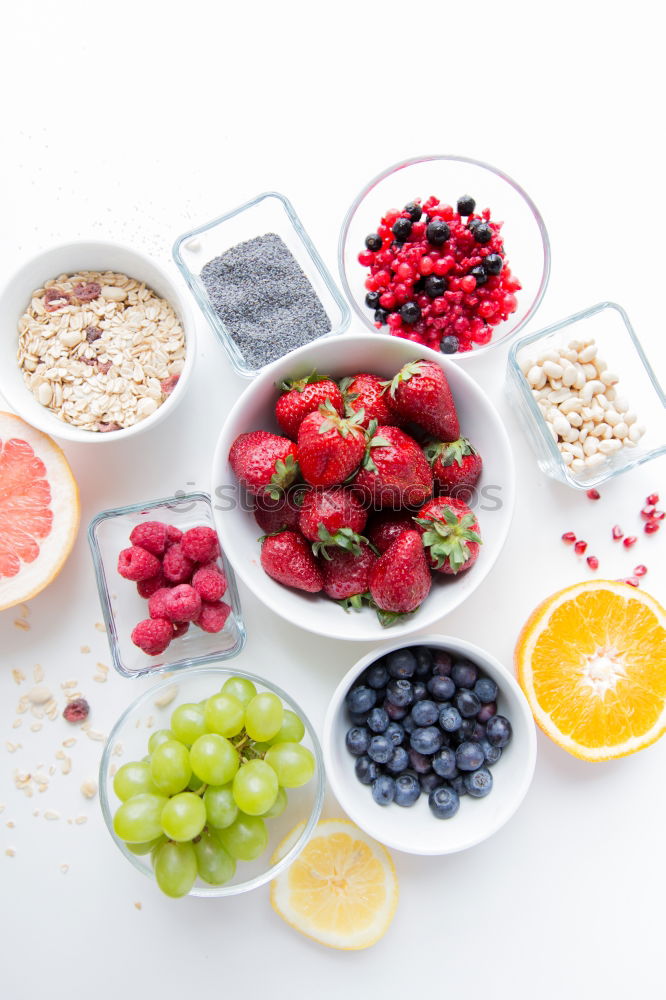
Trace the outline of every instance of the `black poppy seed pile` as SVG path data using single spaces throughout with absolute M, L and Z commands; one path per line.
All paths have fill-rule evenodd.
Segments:
M 346 733 L 346 748 L 355 758 L 355 773 L 360 783 L 371 786 L 373 800 L 380 805 L 414 806 L 422 793 L 428 796 L 430 811 L 437 819 L 449 819 L 458 812 L 461 795 L 483 798 L 491 792 L 494 782 L 489 768 L 499 760 L 512 735 L 512 728 L 508 719 L 497 713 L 498 686 L 472 662 L 437 648 L 415 646 L 395 650 L 370 665 L 357 680 L 346 696 L 347 713 L 352 725 Z
M 276 233 L 267 233 L 236 245 L 205 264 L 200 275 L 214 309 L 229 331 L 248 367 L 259 368 L 331 331 L 331 322 L 311 283 L 282 239 Z

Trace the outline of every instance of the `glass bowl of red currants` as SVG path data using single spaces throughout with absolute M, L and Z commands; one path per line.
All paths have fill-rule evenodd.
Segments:
M 356 197 L 344 218 L 339 241 L 338 260 L 344 290 L 360 320 L 372 331 L 402 337 L 459 358 L 480 354 L 513 336 L 533 317 L 545 293 L 550 273 L 550 246 L 546 227 L 535 204 L 519 184 L 501 170 L 470 158 L 448 154 L 417 157 L 392 165 L 370 181 Z
M 191 669 L 174 678 L 166 678 L 136 699 L 119 718 L 108 738 L 101 761 L 99 780 L 100 802 L 105 823 L 120 852 L 141 872 L 155 880 L 158 889 L 171 898 L 185 896 L 216 897 L 236 895 L 258 887 L 275 877 L 295 859 L 310 838 L 321 813 L 325 785 L 323 760 L 318 738 L 305 713 L 289 695 L 266 679 L 230 667 L 212 666 Z

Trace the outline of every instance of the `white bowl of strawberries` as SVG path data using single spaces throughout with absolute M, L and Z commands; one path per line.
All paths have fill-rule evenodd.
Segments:
M 215 519 L 224 549 L 237 574 L 265 605 L 290 622 L 315 633 L 333 638 L 366 641 L 404 635 L 426 628 L 458 607 L 488 575 L 506 540 L 514 505 L 514 465 L 508 435 L 495 409 L 470 374 L 432 350 L 400 338 L 377 338 L 370 333 L 326 338 L 295 351 L 263 371 L 237 400 L 221 431 L 213 462 L 211 493 L 225 502 L 215 504 Z

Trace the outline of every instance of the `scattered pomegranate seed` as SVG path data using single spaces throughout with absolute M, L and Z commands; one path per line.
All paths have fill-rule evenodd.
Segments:
M 599 500 L 601 495 L 597 489 L 591 489 L 586 492 L 586 496 L 591 500 Z
M 648 571 L 646 565 L 640 564 L 635 567 L 633 572 L 635 577 L 641 577 L 645 575 Z
M 587 542 L 582 540 L 578 540 L 575 544 L 574 549 L 577 554 L 582 555 L 586 551 L 587 547 Z
M 656 493 L 651 493 L 646 499 L 646 504 L 651 505 L 656 505 L 659 501 L 659 495 Z
M 639 587 L 640 583 L 639 578 L 635 577 L 631 577 L 618 580 L 618 582 L 622 582 L 636 588 Z
M 654 506 L 648 506 L 643 508 L 640 513 L 642 518 L 646 520 L 650 520 L 654 517 L 655 510 Z
M 66 721 L 73 723 L 85 721 L 90 711 L 88 702 L 83 698 L 78 698 L 69 702 L 64 709 L 63 716 Z
M 589 556 L 586 561 L 589 566 L 592 570 L 597 570 L 599 566 L 599 559 L 595 556 Z
M 655 510 L 652 516 L 652 520 L 659 521 L 663 520 L 665 516 L 665 512 L 661 510 Z
M 633 546 L 637 540 L 636 536 L 628 536 L 623 539 L 623 544 L 625 548 L 629 548 Z
M 654 520 L 650 520 L 644 525 L 644 529 L 645 533 L 650 534 L 656 533 L 660 529 L 660 525 L 658 521 Z
M 612 536 L 614 540 L 620 540 L 623 536 L 623 531 L 619 525 L 615 525 L 612 530 Z
M 562 535 L 562 540 L 567 544 L 573 544 L 576 540 L 576 535 L 572 532 L 567 532 Z

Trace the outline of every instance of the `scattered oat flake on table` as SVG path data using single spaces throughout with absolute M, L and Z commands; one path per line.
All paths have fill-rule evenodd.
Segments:
M 25 679 L 25 675 L 18 669 L 14 668 L 11 672 L 14 680 L 17 685 L 20 685 Z
M 85 732 L 88 738 L 94 741 L 104 741 L 105 737 L 103 733 L 99 731 L 91 729 L 89 729 Z
M 114 756 L 120 756 L 124 753 L 124 748 L 122 743 L 119 742 L 114 745 L 112 752 Z
M 19 701 L 16 710 L 17 714 L 26 714 L 28 707 L 28 701 L 26 696 L 23 696 Z
M 39 817 L 40 813 L 40 810 L 37 809 L 33 811 L 33 816 L 35 817 Z
M 87 645 L 82 645 L 80 648 L 80 652 L 83 654 L 87 654 L 91 652 L 91 648 Z
M 61 689 L 65 691 L 70 690 L 77 687 L 79 681 L 71 679 L 61 683 Z
M 109 773 L 110 777 L 113 777 L 116 773 L 117 769 L 117 765 L 114 763 L 112 763 L 109 769 Z
M 166 707 L 174 701 L 178 693 L 178 685 L 172 685 L 166 689 L 154 700 L 155 707 L 162 708 Z
M 20 743 L 18 744 L 11 743 L 10 741 L 6 741 L 6 747 L 9 753 L 13 753 L 22 748 L 22 746 Z
M 64 874 L 65 874 L 69 871 L 70 865 L 66 863 L 62 863 L 60 866 L 60 871 Z
M 78 825 L 82 825 L 88 822 L 88 817 L 84 815 L 80 815 L 75 818 L 75 824 Z
M 77 741 L 75 737 L 71 737 L 66 739 L 62 741 L 62 747 L 69 748 L 75 745 Z
M 43 668 L 41 664 L 35 664 L 33 671 L 33 675 L 35 684 L 38 684 L 42 682 L 44 678 L 44 672 Z
M 72 762 L 71 758 L 66 756 L 61 766 L 61 774 L 66 775 L 70 773 L 72 769 Z
M 9 820 L 8 822 L 7 820 L 6 826 L 11 829 L 15 828 L 15 822 L 11 820 Z
M 16 719 L 15 719 L 12 725 L 12 728 L 15 729 L 19 728 L 22 724 L 23 720 L 19 718 L 18 718 Z
M 33 732 L 39 732 L 43 728 L 41 722 L 35 722 L 31 724 L 30 729 Z
M 106 628 L 104 624 L 100 622 L 96 622 L 94 628 L 99 632 L 105 633 L 106 632 Z
M 97 793 L 97 784 L 93 780 L 89 779 L 82 784 L 80 789 L 82 794 L 85 798 L 90 799 L 94 798 Z
M 22 618 L 18 618 L 13 621 L 14 626 L 20 629 L 25 631 L 30 630 L 31 626 L 30 626 L 29 622 Z
M 60 819 L 60 813 L 54 810 L 48 809 L 43 814 L 45 819 L 51 821 Z
M 138 910 L 140 911 L 142 908 L 142 903 L 138 901 L 134 903 L 134 907 Z
M 5 854 L 10 857 L 14 857 L 16 853 L 15 849 L 10 847 L 5 850 Z
M 108 678 L 106 674 L 97 674 L 92 677 L 94 682 L 101 683 L 106 683 Z

